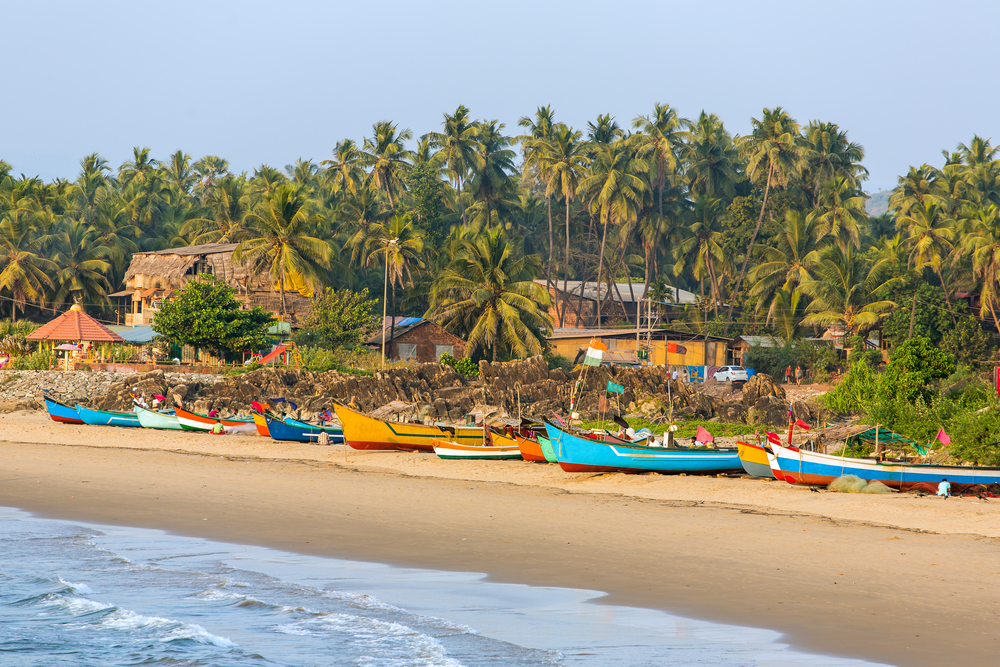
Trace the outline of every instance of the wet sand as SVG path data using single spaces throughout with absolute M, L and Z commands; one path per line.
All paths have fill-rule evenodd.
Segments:
M 338 447 L 274 442 L 263 438 L 54 424 L 42 413 L 0 414 L 0 505 L 23 508 L 50 517 L 152 528 L 235 543 L 254 544 L 302 553 L 435 569 L 486 572 L 496 581 L 608 591 L 610 603 L 657 608 L 696 618 L 773 629 L 786 633 L 786 640 L 803 649 L 900 665 L 987 664 L 1000 645 L 1000 557 L 1000 501 L 813 493 L 807 489 L 764 480 L 662 475 L 568 475 L 555 466 L 512 461 L 473 462 L 443 461 L 426 454 L 359 452 Z

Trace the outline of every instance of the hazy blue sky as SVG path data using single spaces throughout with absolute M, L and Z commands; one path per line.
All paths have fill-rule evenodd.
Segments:
M 5 83 L 0 115 L 0 156 L 28 175 L 75 178 L 81 156 L 98 150 L 116 167 L 130 155 L 132 145 L 150 146 L 157 158 L 181 148 L 190 155 L 218 154 L 239 172 L 266 163 L 280 168 L 300 157 L 325 160 L 339 138 L 361 139 L 378 119 L 391 119 L 419 134 L 439 128 L 442 113 L 465 103 L 477 118 L 499 118 L 516 134 L 516 119 L 550 103 L 559 119 L 580 128 L 600 113 L 611 113 L 624 125 L 660 100 L 693 118 L 703 109 L 719 114 L 732 132 L 743 133 L 763 107 L 783 106 L 802 124 L 814 118 L 837 123 L 866 148 L 870 190 L 890 189 L 909 164 L 942 163 L 940 152 L 979 134 L 1000 141 L 995 37 L 1000 3 L 951 1 L 785 2 L 745 1 L 619 2 L 521 0 L 498 3 L 359 1 L 211 2 L 49 2 L 5 3 L 3 53 Z

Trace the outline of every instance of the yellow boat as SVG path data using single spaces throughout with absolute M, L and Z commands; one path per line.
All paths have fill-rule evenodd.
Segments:
M 745 471 L 750 475 L 756 477 L 770 478 L 774 479 L 775 477 L 767 457 L 767 454 L 761 446 L 738 441 L 737 444 L 740 461 Z
M 441 440 L 470 445 L 483 445 L 485 432 L 482 427 L 472 426 L 452 426 L 394 422 L 374 419 L 349 408 L 338 404 L 335 409 L 340 421 L 346 441 L 352 448 L 362 450 L 394 450 L 434 452 L 433 440 Z

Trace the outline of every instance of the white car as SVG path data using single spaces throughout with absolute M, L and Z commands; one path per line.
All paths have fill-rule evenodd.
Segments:
M 723 382 L 727 381 L 731 382 L 736 381 L 747 381 L 749 378 L 747 370 L 744 367 L 736 366 L 721 367 L 713 376 L 716 381 Z

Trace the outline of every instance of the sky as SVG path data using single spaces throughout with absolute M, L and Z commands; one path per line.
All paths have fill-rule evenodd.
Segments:
M 501 120 L 516 135 L 518 119 L 551 104 L 557 119 L 581 130 L 600 113 L 611 113 L 623 127 L 661 102 L 674 106 L 683 117 L 694 118 L 703 110 L 718 114 L 732 133 L 746 133 L 763 108 L 783 107 L 803 125 L 812 119 L 836 123 L 865 148 L 869 192 L 892 188 L 910 165 L 943 163 L 942 154 L 978 134 L 1000 142 L 996 56 L 992 32 L 1000 17 L 1000 3 L 993 1 L 757 1 L 513 0 L 499 3 L 373 0 L 329 3 L 320 0 L 121 2 L 5 2 L 2 53 L 6 81 L 0 111 L 0 157 L 28 176 L 76 178 L 81 157 L 97 151 L 116 167 L 131 156 L 133 146 L 147 146 L 161 160 L 180 148 L 195 158 L 208 154 L 226 157 L 233 171 L 250 171 L 264 163 L 281 168 L 299 158 L 327 160 L 336 142 L 347 137 L 360 142 L 377 120 L 391 120 L 419 135 L 440 129 L 443 114 L 464 103 L 476 118 Z

